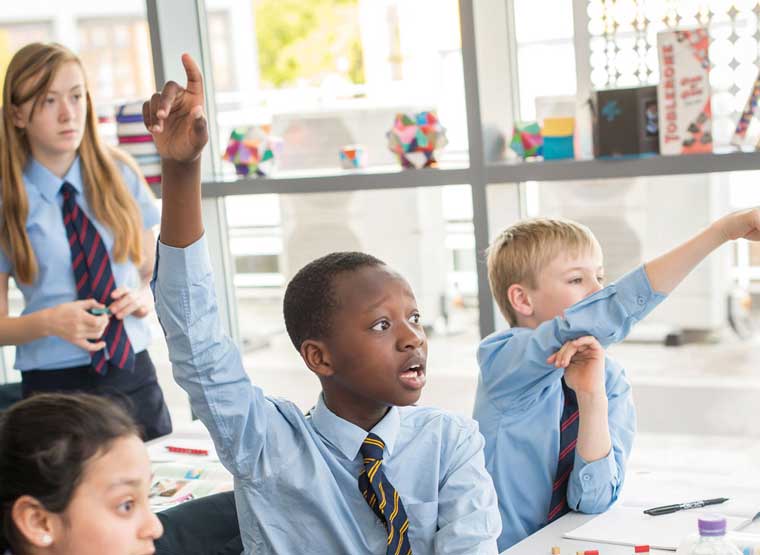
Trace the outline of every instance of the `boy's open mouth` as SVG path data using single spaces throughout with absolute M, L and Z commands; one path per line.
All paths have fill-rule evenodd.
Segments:
M 421 388 L 425 385 L 426 381 L 425 365 L 422 361 L 408 364 L 401 370 L 399 375 L 402 382 L 407 388 L 416 390 Z

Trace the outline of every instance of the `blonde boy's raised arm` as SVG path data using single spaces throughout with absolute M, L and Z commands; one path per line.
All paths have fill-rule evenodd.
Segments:
M 685 242 L 668 252 L 649 262 L 645 266 L 647 275 L 654 290 L 664 294 L 669 294 L 707 255 L 727 241 L 743 238 L 755 241 L 760 240 L 760 210 L 754 208 L 729 214 L 721 218 Z

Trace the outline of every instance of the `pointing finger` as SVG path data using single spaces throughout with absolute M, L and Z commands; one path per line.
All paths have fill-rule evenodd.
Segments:
M 203 95 L 203 79 L 201 71 L 199 67 L 193 58 L 188 54 L 186 53 L 182 55 L 182 61 L 187 77 L 187 83 L 186 90 L 192 94 Z

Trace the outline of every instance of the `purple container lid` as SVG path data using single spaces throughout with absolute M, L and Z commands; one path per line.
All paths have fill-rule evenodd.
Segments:
M 726 520 L 723 516 L 707 514 L 698 518 L 698 527 L 700 536 L 724 536 L 726 533 Z

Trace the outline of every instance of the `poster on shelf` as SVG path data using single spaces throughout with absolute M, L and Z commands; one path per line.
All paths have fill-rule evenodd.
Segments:
M 712 152 L 712 141 L 711 94 L 709 76 L 710 64 L 708 54 L 709 38 L 707 29 L 702 27 L 684 30 L 669 30 L 658 33 L 657 40 L 660 69 L 660 82 L 658 90 L 660 154 L 667 155 L 706 153 Z

